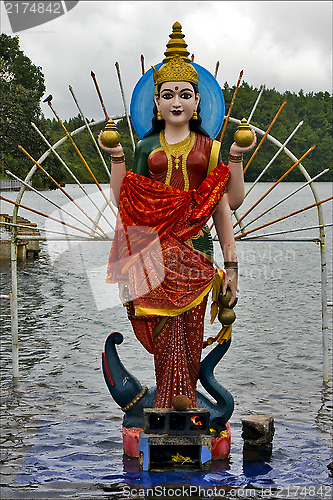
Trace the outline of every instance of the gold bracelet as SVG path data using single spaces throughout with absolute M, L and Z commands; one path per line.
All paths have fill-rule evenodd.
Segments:
M 120 156 L 114 156 L 116 157 L 111 156 L 111 163 L 122 163 L 126 160 L 125 159 L 124 155 Z
M 242 153 L 241 155 L 233 155 L 229 154 L 229 160 L 234 163 L 240 163 L 243 161 L 243 157 Z
M 238 262 L 236 261 L 228 261 L 224 262 L 224 265 L 225 269 L 237 269 L 238 271 Z

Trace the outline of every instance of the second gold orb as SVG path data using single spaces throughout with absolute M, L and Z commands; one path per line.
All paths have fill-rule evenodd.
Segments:
M 113 120 L 109 119 L 107 124 L 100 138 L 101 141 L 104 146 L 110 148 L 116 147 L 119 144 L 120 140 L 120 136 L 118 132 L 115 124 Z
M 241 147 L 247 147 L 251 145 L 253 141 L 253 135 L 249 125 L 246 120 L 247 119 L 243 118 L 237 130 L 234 135 L 234 139 L 237 145 Z

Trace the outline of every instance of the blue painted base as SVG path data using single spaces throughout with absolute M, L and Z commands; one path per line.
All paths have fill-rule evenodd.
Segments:
M 332 488 L 333 480 L 326 466 L 332 461 L 330 448 L 317 430 L 304 424 L 275 422 L 276 431 L 274 436 L 272 456 L 270 462 L 243 462 L 243 442 L 241 436 L 241 424 L 231 424 L 232 436 L 231 456 L 230 460 L 212 462 L 210 472 L 185 470 L 169 471 L 161 473 L 140 471 L 138 459 L 126 457 L 123 453 L 121 423 L 113 421 L 86 421 L 50 421 L 42 422 L 25 457 L 12 486 L 11 491 L 18 487 L 21 493 L 23 484 L 28 491 L 32 484 L 34 495 L 39 490 L 57 483 L 58 494 L 62 483 L 68 486 L 77 484 L 92 491 L 102 488 L 106 490 L 112 488 L 121 491 L 133 485 L 139 488 L 144 488 L 156 485 L 200 485 L 204 487 L 240 487 L 248 485 L 258 488 L 268 487 L 307 486 L 311 485 Z M 17 498 L 13 496 L 2 498 Z
M 188 469 L 203 470 L 209 470 L 211 461 L 211 435 L 193 435 L 147 434 L 143 431 L 140 435 L 139 448 L 139 463 L 140 469 L 144 471 L 161 469 L 168 470 L 175 468 L 180 469 L 184 468 Z

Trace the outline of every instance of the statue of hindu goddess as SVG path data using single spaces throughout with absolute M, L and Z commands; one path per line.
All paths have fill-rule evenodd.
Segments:
M 230 289 L 230 306 L 236 299 L 238 265 L 231 212 L 240 206 L 244 198 L 243 153 L 252 149 L 256 141 L 254 131 L 252 145 L 240 148 L 235 142 L 230 146 L 228 164 L 223 163 L 220 141 L 214 140 L 221 127 L 224 117 L 223 94 L 214 77 L 206 70 L 190 60 L 181 26 L 177 21 L 173 26 L 163 62 L 145 73 L 134 90 L 131 105 L 132 122 L 141 140 L 137 144 L 132 168 L 128 170 L 121 144 L 112 148 L 104 147 L 99 137 L 99 145 L 111 155 L 111 187 L 114 202 L 119 208 L 117 224 L 108 264 L 106 283 L 118 283 L 121 300 L 127 305 L 130 319 L 135 335 L 154 358 L 156 381 L 156 408 L 170 408 L 175 397 L 183 394 L 189 399 L 191 408 L 197 407 L 196 391 L 203 343 L 205 312 L 210 291 L 218 282 L 223 296 Z M 218 269 L 214 264 L 214 250 L 208 220 L 213 219 L 224 259 L 224 269 Z

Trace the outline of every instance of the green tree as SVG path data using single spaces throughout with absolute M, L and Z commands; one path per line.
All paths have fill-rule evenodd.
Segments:
M 290 141 L 287 146 L 299 159 L 314 143 L 317 147 L 306 157 L 302 163 L 310 175 L 314 176 L 328 166 L 332 165 L 333 148 L 332 129 L 332 95 L 327 92 L 310 93 L 306 94 L 302 90 L 297 94 L 288 91 L 282 94 L 274 89 L 265 89 L 252 118 L 251 123 L 265 132 L 285 99 L 287 102 L 273 126 L 270 133 L 283 144 L 299 123 L 304 122 Z M 239 89 L 230 115 L 239 119 L 248 117 L 260 91 L 243 81 Z M 266 139 L 245 174 L 245 180 L 249 182 L 254 181 L 277 152 L 277 147 Z M 293 161 L 282 152 L 270 166 L 261 179 L 266 182 L 278 180 L 292 165 Z M 230 121 L 226 129 L 222 145 L 222 150 L 225 154 L 224 161 L 228 161 L 227 154 L 237 127 Z M 230 87 L 226 81 L 222 89 L 225 101 L 227 114 L 236 86 Z M 304 178 L 297 166 L 284 180 L 289 181 L 302 181 Z M 333 169 L 329 173 L 322 177 L 320 181 L 329 181 L 333 179 Z M 244 158 L 246 163 L 252 153 L 247 153 Z M 258 143 L 262 136 L 258 134 Z
M 7 170 L 24 179 L 34 163 L 18 148 L 19 143 L 36 161 L 45 150 L 45 146 L 41 139 L 31 126 L 31 122 L 35 122 L 44 131 L 41 117 L 40 100 L 45 92 L 44 77 L 41 68 L 34 65 L 28 57 L 19 49 L 19 36 L 12 37 L 4 33 L 0 34 L 0 78 L 0 128 L 1 150 L 1 176 L 6 177 L 5 172 Z M 33 177 L 34 184 L 40 187 L 51 187 L 50 182 L 42 172 L 38 171 Z M 54 169 L 52 159 L 49 163 L 50 167 L 56 174 L 58 182 L 62 182 L 62 172 L 60 168 Z

